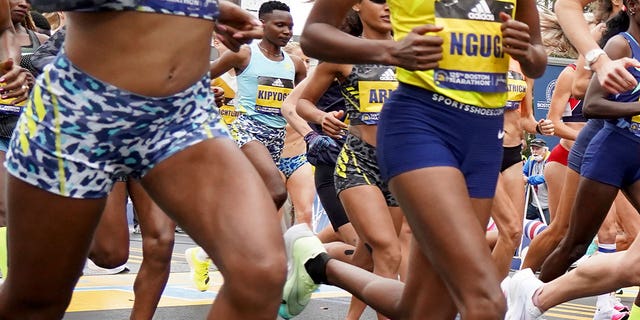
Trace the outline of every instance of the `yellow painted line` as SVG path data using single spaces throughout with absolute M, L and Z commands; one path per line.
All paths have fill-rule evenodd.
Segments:
M 571 315 L 562 314 L 558 314 L 551 312 L 547 312 L 543 315 L 549 317 L 555 317 L 564 319 L 583 320 L 592 320 L 593 318 L 592 316 L 590 317 L 575 316 Z
M 137 274 L 131 273 L 127 274 L 85 276 L 81 277 L 74 291 L 70 305 L 66 311 L 70 312 L 93 311 L 101 310 L 128 309 L 133 307 L 134 298 L 133 283 Z M 171 273 L 165 291 L 157 307 L 167 307 L 211 304 L 216 293 L 220 290 L 223 280 L 221 272 L 210 272 L 212 286 L 205 292 L 199 292 L 193 286 L 188 272 L 181 273 Z M 352 296 L 348 292 L 338 289 L 328 288 L 311 296 L 314 299 L 348 297 Z M 179 295 L 185 293 L 185 298 Z

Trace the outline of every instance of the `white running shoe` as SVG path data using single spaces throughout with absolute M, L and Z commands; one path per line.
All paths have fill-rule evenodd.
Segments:
M 542 313 L 533 303 L 532 299 L 534 294 L 544 283 L 538 279 L 529 268 L 516 272 L 511 279 L 510 282 L 507 301 L 508 305 L 507 313 L 505 319 L 508 320 L 531 320 L 540 319 Z
M 129 269 L 126 264 L 113 268 L 103 268 L 95 264 L 91 259 L 87 259 L 85 266 L 83 270 L 83 275 L 87 276 L 92 275 L 110 275 L 122 273 L 125 273 L 129 271 Z

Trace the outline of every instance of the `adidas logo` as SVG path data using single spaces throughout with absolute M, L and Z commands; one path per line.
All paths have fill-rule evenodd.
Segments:
M 470 14 L 469 12 L 468 16 L 470 19 L 479 20 L 491 21 L 495 21 L 495 17 L 493 13 L 491 11 L 486 1 L 487 0 L 480 0 L 480 1 L 476 6 L 472 8 Z
M 277 87 L 284 87 L 283 83 L 282 83 L 281 79 L 277 78 L 273 81 L 272 86 Z
M 395 73 L 393 69 L 389 68 L 380 76 L 380 80 L 387 81 L 396 81 L 396 78 Z

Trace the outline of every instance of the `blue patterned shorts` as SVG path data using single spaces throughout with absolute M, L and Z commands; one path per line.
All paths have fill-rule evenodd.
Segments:
M 305 164 L 308 163 L 307 159 L 306 154 L 301 154 L 299 155 L 280 159 L 280 163 L 278 165 L 278 169 L 284 174 L 286 179 L 289 179 L 293 173 Z
M 287 129 L 271 127 L 250 118 L 245 115 L 241 115 L 230 125 L 231 129 L 231 135 L 239 147 L 251 141 L 257 141 L 264 145 L 268 150 L 275 164 L 279 164 L 284 144 Z
M 203 140 L 216 137 L 228 137 L 228 132 L 218 113 L 213 107 L 213 96 L 209 87 L 210 80 L 208 75 L 184 91 L 168 97 L 147 97 L 127 92 L 92 77 L 73 66 L 67 57 L 62 52 L 38 79 L 29 101 L 22 114 L 12 138 L 6 158 L 5 166 L 10 174 L 28 183 L 55 194 L 76 198 L 101 198 L 107 196 L 115 181 L 121 176 L 142 177 L 157 164 L 174 154 Z

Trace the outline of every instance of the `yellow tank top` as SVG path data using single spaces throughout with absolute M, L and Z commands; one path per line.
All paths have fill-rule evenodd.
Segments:
M 235 85 L 235 77 L 232 78 L 226 74 L 222 76 L 214 79 L 213 79 L 211 83 L 211 87 L 219 87 L 223 88 L 224 92 L 224 97 L 225 102 L 223 106 L 219 107 L 219 111 L 222 118 L 225 124 L 229 125 L 234 122 L 237 117 L 243 112 L 236 108 L 236 91 L 237 85 Z M 227 78 L 226 80 L 222 78 Z
M 505 107 L 506 110 L 515 110 L 519 109 L 522 101 L 525 98 L 527 90 L 527 84 L 526 79 L 522 73 L 512 70 L 508 70 L 507 87 L 508 90 L 507 95 L 507 99 Z
M 507 95 L 507 73 L 510 57 L 502 51 L 501 21 L 498 12 L 504 12 L 514 17 L 517 0 L 507 0 L 503 1 L 493 0 L 388 0 L 396 40 L 404 38 L 413 28 L 425 24 L 435 24 L 444 28 L 436 34 L 443 39 L 443 57 L 437 69 L 422 71 L 410 71 L 398 67 L 398 81 L 424 88 L 447 96 L 463 103 L 490 108 L 499 108 L 504 107 Z

